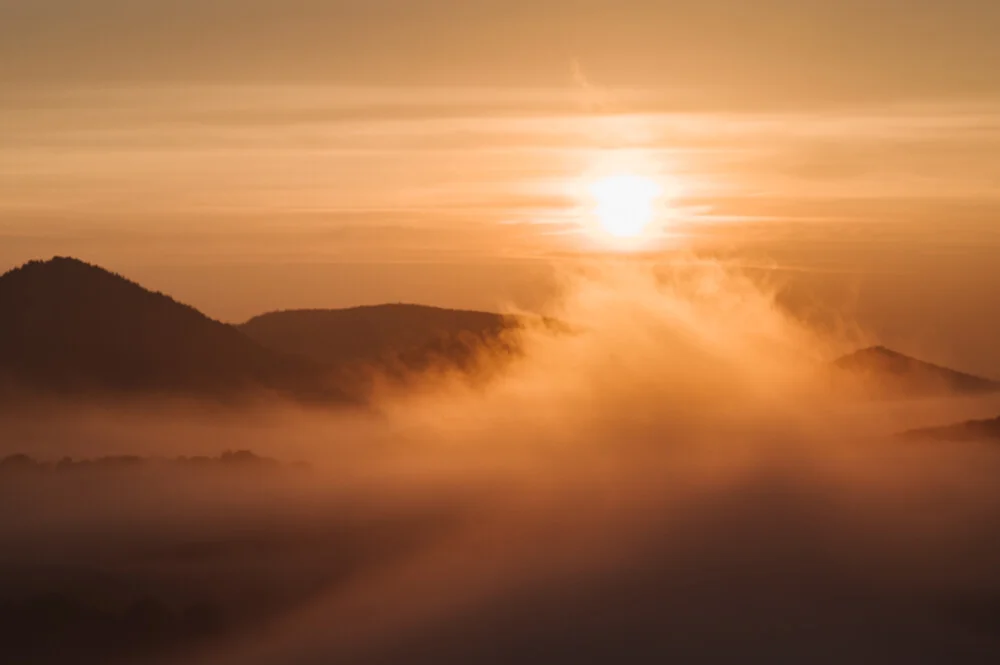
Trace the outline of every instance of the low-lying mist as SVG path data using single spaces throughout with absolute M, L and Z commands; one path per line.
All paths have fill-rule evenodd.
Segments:
M 203 412 L 160 406 L 131 411 L 76 409 L 46 420 L 10 418 L 0 453 L 25 452 L 41 458 L 129 454 L 163 459 L 241 449 L 309 466 L 190 469 L 152 463 L 130 470 L 21 473 L 0 478 L 0 544 L 5 612 L 34 619 L 38 642 L 17 634 L 25 662 L 106 662 L 241 664 L 371 663 L 888 662 L 995 662 L 1000 650 L 1000 451 L 985 444 L 912 443 L 894 436 L 906 428 L 998 413 L 1000 404 L 986 400 L 873 401 L 835 388 L 825 367 L 844 340 L 811 330 L 776 304 L 774 295 L 754 281 L 717 266 L 696 266 L 657 276 L 636 267 L 602 265 L 567 277 L 556 318 L 571 323 L 572 334 L 544 328 L 520 330 L 522 354 L 483 386 L 441 373 L 405 393 L 389 390 L 371 412 L 327 412 L 275 405 L 253 413 Z M 42 642 L 61 629 L 73 652 Z

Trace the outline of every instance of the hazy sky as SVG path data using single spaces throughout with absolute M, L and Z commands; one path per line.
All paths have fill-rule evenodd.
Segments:
M 929 315 L 922 298 L 939 298 L 929 312 L 968 303 L 945 318 L 967 328 L 1000 284 L 1000 229 L 1000 4 L 989 0 L 697 0 L 455 0 L 0 0 L 0 270 L 33 258 L 67 253 L 118 269 L 230 321 L 275 307 L 334 306 L 389 300 L 414 300 L 459 306 L 498 307 L 506 300 L 537 301 L 552 263 L 595 249 L 580 232 L 581 189 L 596 175 L 640 171 L 666 184 L 671 205 L 654 250 L 711 250 L 808 273 L 845 275 L 840 293 L 878 294 L 867 306 L 903 299 L 902 314 L 879 323 L 883 330 L 900 330 Z M 938 335 L 956 346 L 954 329 Z

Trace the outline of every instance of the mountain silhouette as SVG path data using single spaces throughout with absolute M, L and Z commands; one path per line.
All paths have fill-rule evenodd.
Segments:
M 1000 441 L 1000 417 L 987 420 L 974 420 L 947 426 L 911 430 L 902 434 L 903 437 L 911 439 L 920 439 L 944 441 L 962 441 L 995 440 Z
M 1000 382 L 942 367 L 913 358 L 881 346 L 877 346 L 860 350 L 834 361 L 834 366 L 841 376 L 863 388 L 877 393 L 902 396 L 928 396 L 950 394 L 982 394 L 1000 391 Z
M 484 348 L 510 353 L 517 350 L 511 333 L 521 328 L 524 322 L 520 318 L 484 312 L 455 310 L 408 304 L 390 304 L 333 310 L 302 310 L 274 312 L 256 317 L 240 326 L 240 330 L 261 345 L 288 354 L 295 354 L 310 360 L 332 366 L 367 366 L 386 371 L 421 371 L 431 366 L 470 367 Z
M 9 390 L 65 394 L 97 393 L 160 394 L 227 397 L 262 392 L 300 399 L 345 400 L 346 395 L 319 366 L 300 358 L 284 355 L 258 345 L 234 327 L 208 318 L 198 311 L 101 268 L 70 258 L 59 257 L 44 262 L 34 261 L 0 276 L 0 383 Z
M 292 399 L 338 403 L 361 403 L 369 390 L 368 369 L 390 375 L 406 375 L 435 367 L 475 369 L 485 350 L 491 352 L 491 359 L 515 356 L 520 351 L 517 333 L 530 323 L 521 317 L 400 304 L 333 310 L 280 311 L 258 316 L 237 327 L 221 323 L 160 293 L 154 293 L 121 276 L 77 259 L 58 257 L 48 261 L 33 261 L 0 276 L 0 387 L 12 393 L 166 395 L 227 398 L 266 393 Z M 1000 383 L 921 361 L 883 347 L 871 347 L 835 360 L 836 379 L 872 392 L 898 397 L 1000 392 Z M 542 320 L 552 331 L 568 330 L 557 322 Z

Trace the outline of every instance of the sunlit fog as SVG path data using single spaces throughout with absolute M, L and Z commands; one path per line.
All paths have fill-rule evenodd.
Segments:
M 987 0 L 924 1 L 360 0 L 0 0 L 0 663 L 15 665 L 484 665 L 789 663 L 959 664 L 1000 662 L 1000 6 Z

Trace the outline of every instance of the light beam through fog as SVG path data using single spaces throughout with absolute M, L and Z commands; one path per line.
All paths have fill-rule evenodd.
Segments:
M 777 309 L 770 297 L 747 280 L 719 268 L 682 271 L 663 282 L 638 269 L 601 267 L 573 285 L 561 316 L 579 331 L 571 337 L 529 334 L 526 358 L 485 393 L 446 390 L 385 407 L 397 439 L 377 464 L 396 470 L 359 491 L 379 497 L 388 487 L 422 496 L 456 485 L 488 495 L 476 501 L 468 524 L 420 555 L 328 595 L 263 638 L 252 640 L 210 663 L 367 662 L 630 662 L 676 658 L 683 662 L 725 662 L 748 652 L 773 662 L 843 662 L 846 658 L 921 663 L 951 654 L 974 655 L 991 646 L 978 631 L 1000 578 L 991 565 L 999 543 L 982 536 L 984 526 L 1000 515 L 1000 494 L 990 485 L 1000 463 L 997 453 L 973 447 L 952 449 L 905 446 L 889 438 L 886 424 L 832 395 L 818 370 L 827 347 Z

